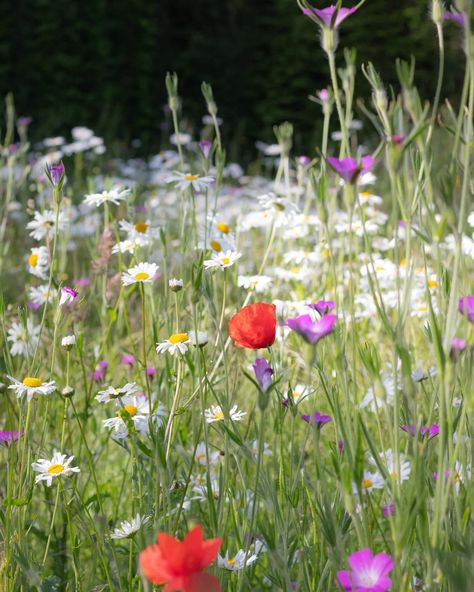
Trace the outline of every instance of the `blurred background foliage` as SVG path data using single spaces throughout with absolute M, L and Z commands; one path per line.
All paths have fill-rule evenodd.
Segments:
M 178 72 L 184 114 L 189 127 L 198 133 L 205 106 L 200 91 L 201 80 L 211 83 L 223 122 L 224 140 L 235 156 L 244 160 L 246 151 L 255 151 L 254 140 L 273 141 L 272 126 L 287 119 L 294 123 L 297 148 L 310 153 L 320 124 L 320 108 L 307 97 L 329 83 L 325 56 L 320 48 L 317 27 L 300 13 L 295 0 L 90 0 L 75 2 L 68 0 L 18 0 L 0 3 L 0 96 L 13 92 L 18 115 L 30 115 L 33 119 L 30 132 L 34 139 L 68 132 L 74 125 L 87 125 L 109 140 L 120 138 L 124 145 L 138 137 L 145 152 L 160 147 L 160 139 L 168 135 L 164 78 L 167 71 Z M 341 26 L 340 47 L 357 47 L 358 64 L 371 60 L 388 84 L 396 85 L 395 58 L 416 56 L 416 83 L 423 98 L 430 99 L 434 94 L 437 66 L 437 45 L 434 25 L 429 20 L 429 0 L 368 0 L 360 11 Z M 459 29 L 451 23 L 445 27 L 447 39 L 447 64 L 443 95 L 456 102 L 462 82 L 462 43 Z M 367 97 L 368 89 L 363 76 L 359 72 L 357 94 Z

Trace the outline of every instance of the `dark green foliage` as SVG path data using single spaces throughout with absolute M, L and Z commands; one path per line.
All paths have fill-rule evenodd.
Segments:
M 224 140 L 245 160 L 245 152 L 257 138 L 272 141 L 272 126 L 285 120 L 294 122 L 296 149 L 311 151 L 320 121 L 320 109 L 306 97 L 328 83 L 327 61 L 320 47 L 318 27 L 300 14 L 295 0 L 91 0 L 82 3 L 59 0 L 18 0 L 0 3 L 0 96 L 13 91 L 18 114 L 33 116 L 34 122 L 31 131 L 34 138 L 67 132 L 73 125 L 87 125 L 108 138 L 141 138 L 145 149 L 158 146 L 161 131 L 168 130 L 163 106 L 166 102 L 164 79 L 166 71 L 177 71 L 187 122 L 197 130 L 206 107 L 199 92 L 203 79 L 212 85 L 221 116 L 225 119 Z M 431 98 L 436 84 L 437 52 L 435 29 L 428 16 L 429 0 L 368 0 L 360 12 L 346 21 L 341 28 L 340 47 L 357 47 L 359 63 L 371 60 L 387 84 L 396 84 L 394 61 L 398 56 L 408 59 L 412 53 L 417 59 L 416 82 L 426 99 Z M 450 23 L 447 27 L 447 73 L 442 96 L 449 95 L 455 103 L 462 80 L 462 43 L 459 29 Z M 359 75 L 358 81 L 361 94 L 368 93 L 365 79 Z

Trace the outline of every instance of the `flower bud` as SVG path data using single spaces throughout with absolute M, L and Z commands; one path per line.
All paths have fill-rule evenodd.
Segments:
M 173 278 L 169 280 L 169 288 L 174 292 L 178 292 L 183 289 L 184 283 L 182 279 Z
M 76 343 L 76 339 L 75 335 L 69 335 L 62 338 L 61 345 L 66 348 L 67 352 L 68 350 L 69 352 Z
M 66 398 L 70 398 L 74 395 L 75 391 L 75 390 L 72 386 L 68 385 L 61 391 L 62 396 Z

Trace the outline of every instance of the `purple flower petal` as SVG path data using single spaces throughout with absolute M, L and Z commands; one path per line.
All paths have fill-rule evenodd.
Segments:
M 272 382 L 273 370 L 268 363 L 267 359 L 261 358 L 257 358 L 255 362 L 252 366 L 259 384 L 262 392 L 266 392 L 270 386 Z

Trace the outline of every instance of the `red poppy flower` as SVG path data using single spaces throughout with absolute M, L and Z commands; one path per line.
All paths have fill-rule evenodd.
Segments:
M 276 334 L 276 318 L 275 305 L 258 302 L 242 308 L 238 313 L 233 316 L 229 323 L 229 334 L 236 346 L 251 349 L 255 349 L 264 348 L 270 346 L 274 343 Z
M 215 559 L 222 542 L 221 538 L 202 540 L 202 527 L 196 526 L 186 535 L 183 542 L 165 533 L 159 533 L 157 537 L 157 544 L 148 547 L 140 553 L 140 565 L 145 576 L 153 583 L 159 585 L 167 584 L 162 592 L 170 592 L 180 590 L 187 592 L 221 592 L 219 581 L 215 576 L 203 572 Z

